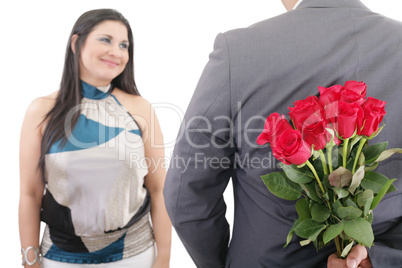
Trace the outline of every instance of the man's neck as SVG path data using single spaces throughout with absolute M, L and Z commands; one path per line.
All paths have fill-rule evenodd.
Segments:
M 294 4 L 293 10 L 297 8 L 298 6 L 303 0 L 298 0 L 295 5 Z

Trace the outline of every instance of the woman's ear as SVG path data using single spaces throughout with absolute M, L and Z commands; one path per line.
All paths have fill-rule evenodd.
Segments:
M 78 36 L 79 35 L 75 34 L 71 37 L 71 49 L 74 54 L 75 54 L 76 42 L 78 38 Z

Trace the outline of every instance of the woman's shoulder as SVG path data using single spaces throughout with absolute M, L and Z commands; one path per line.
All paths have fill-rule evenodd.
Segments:
M 116 87 L 112 93 L 116 98 L 127 110 L 135 120 L 139 126 L 144 135 L 148 129 L 151 124 L 151 122 L 157 120 L 154 110 L 150 102 L 141 96 L 130 94 L 121 90 Z
M 38 124 L 42 123 L 45 117 L 48 113 L 54 106 L 56 101 L 57 95 L 57 91 L 53 93 L 46 96 L 39 97 L 33 100 L 29 105 L 26 111 L 25 117 L 30 121 L 36 124 Z
M 133 115 L 149 115 L 153 110 L 152 106 L 149 101 L 148 101 L 144 98 L 142 96 L 130 94 L 120 89 L 116 88 L 115 88 L 113 92 L 113 94 L 122 105 Z
M 39 97 L 33 100 L 29 105 L 27 111 L 27 113 L 36 114 L 47 114 L 53 107 L 56 101 L 57 95 L 57 91 L 53 93 L 46 96 Z

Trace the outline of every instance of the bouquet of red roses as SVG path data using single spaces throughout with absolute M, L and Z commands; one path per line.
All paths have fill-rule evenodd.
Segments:
M 390 180 L 382 174 L 373 171 L 379 163 L 395 153 L 402 153 L 402 149 L 387 149 L 387 141 L 369 146 L 368 142 L 380 132 L 384 126 L 379 127 L 385 113 L 384 109 L 386 102 L 366 96 L 367 85 L 363 82 L 347 81 L 344 86 L 338 85 L 327 88 L 319 87 L 320 97 L 310 96 L 305 99 L 294 102 L 294 107 L 289 107 L 289 116 L 293 124 L 293 127 L 284 116 L 274 113 L 267 117 L 263 131 L 256 140 L 259 145 L 269 143 L 274 157 L 281 161 L 282 172 L 275 172 L 260 177 L 271 193 L 278 197 L 288 200 L 297 200 L 296 207 L 298 216 L 288 235 L 286 245 L 287 246 L 295 234 L 304 239 L 299 243 L 303 246 L 313 242 L 318 250 L 334 240 L 339 257 L 345 258 L 353 246 L 357 243 L 370 248 L 374 240 L 371 224 L 373 220 L 373 210 L 387 193 L 397 189 L 391 183 L 396 179 Z

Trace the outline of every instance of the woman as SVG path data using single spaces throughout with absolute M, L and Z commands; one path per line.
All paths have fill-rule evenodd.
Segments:
M 99 267 L 169 267 L 171 235 L 171 225 L 165 209 L 162 192 L 165 175 L 165 169 L 159 164 L 164 157 L 163 139 L 159 124 L 151 105 L 139 95 L 134 81 L 133 60 L 133 36 L 128 22 L 118 11 L 106 9 L 87 11 L 76 22 L 69 38 L 60 89 L 53 94 L 34 100 L 28 108 L 22 127 L 20 153 L 20 198 L 19 215 L 21 243 L 24 267 L 39 267 L 39 242 L 40 220 L 47 223 L 41 245 L 42 267 L 86 267 L 92 264 Z M 149 213 L 152 220 L 152 228 L 149 220 Z

